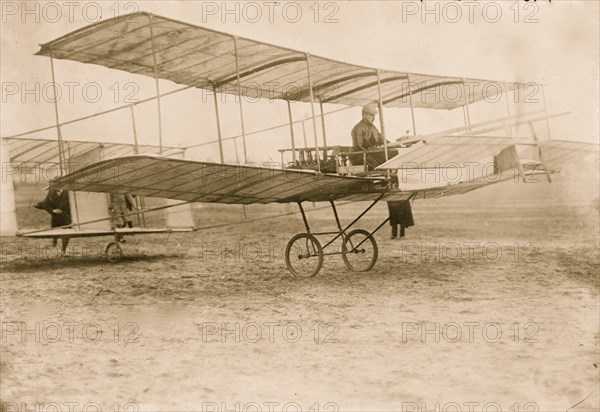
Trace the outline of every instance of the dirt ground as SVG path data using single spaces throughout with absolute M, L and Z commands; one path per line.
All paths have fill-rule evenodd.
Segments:
M 30 410 L 207 411 L 305 410 L 320 411 L 380 410 L 599 411 L 599 217 L 597 183 L 586 193 L 557 178 L 554 184 L 525 185 L 508 182 L 457 197 L 437 200 L 417 200 L 414 207 L 415 225 L 404 240 L 390 240 L 387 226 L 376 235 L 380 253 L 375 269 L 365 274 L 348 271 L 339 256 L 326 256 L 322 271 L 314 278 L 293 278 L 286 270 L 282 252 L 289 237 L 303 229 L 300 216 L 293 205 L 251 206 L 245 210 L 250 222 L 244 220 L 241 206 L 210 205 L 195 209 L 196 224 L 203 227 L 240 222 L 183 234 L 147 236 L 127 239 L 124 261 L 109 265 L 98 254 L 106 239 L 73 240 L 68 258 L 54 258 L 46 241 L 2 238 L 0 396 L 4 411 Z M 31 195 L 20 194 L 19 220 L 34 227 L 47 218 L 27 208 Z M 313 228 L 334 228 L 330 210 L 307 206 Z M 388 213 L 382 203 L 361 221 L 360 227 L 374 228 Z M 349 222 L 362 204 L 340 206 L 342 221 Z

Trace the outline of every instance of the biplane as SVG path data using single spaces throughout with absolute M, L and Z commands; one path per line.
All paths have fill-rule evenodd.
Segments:
M 551 177 L 566 162 L 598 150 L 597 145 L 551 139 L 537 139 L 533 122 L 545 121 L 549 131 L 547 110 L 527 117 L 510 115 L 495 122 L 471 123 L 468 106 L 486 98 L 524 88 L 524 84 L 411 73 L 366 67 L 312 55 L 308 53 L 236 36 L 184 22 L 144 12 L 100 21 L 42 45 L 38 55 L 96 65 L 155 78 L 158 109 L 158 137 L 162 148 L 159 80 L 210 91 L 214 97 L 220 162 L 197 161 L 158 154 L 138 154 L 101 160 L 53 179 L 48 187 L 86 194 L 116 193 L 176 200 L 186 203 L 199 202 L 231 204 L 297 203 L 306 231 L 294 235 L 285 247 L 286 266 L 293 275 L 308 277 L 316 275 L 322 267 L 325 256 L 340 255 L 349 270 L 367 271 L 373 268 L 378 258 L 378 248 L 374 234 L 387 223 L 388 218 L 371 230 L 355 228 L 360 219 L 380 201 L 414 201 L 417 197 L 432 198 L 461 194 L 499 182 L 516 179 L 525 181 L 535 174 L 545 176 L 550 183 Z M 323 104 L 332 103 L 349 107 L 363 106 L 377 102 L 381 134 L 385 137 L 384 109 L 397 108 L 410 110 L 413 129 L 411 138 L 393 142 L 384 139 L 382 148 L 357 151 L 353 147 L 328 145 Z M 242 96 L 256 97 L 257 93 L 262 97 L 287 102 L 291 135 L 291 147 L 281 149 L 282 163 L 280 168 L 250 165 L 246 156 L 246 137 Z M 244 158 L 244 165 L 224 163 L 223 142 L 217 100 L 218 93 L 238 96 Z M 457 129 L 424 136 L 416 135 L 414 108 L 445 110 L 462 109 L 466 126 Z M 314 145 L 296 146 L 290 102 L 302 102 L 310 106 Z M 321 232 L 312 230 L 303 206 L 304 202 L 330 202 L 337 230 Z M 337 201 L 370 202 L 350 223 L 342 225 L 336 208 Z M 452 170 L 457 180 L 429 181 L 429 171 L 442 168 Z M 519 122 L 529 123 L 534 138 L 513 136 L 512 129 Z M 372 171 L 367 167 L 366 157 L 372 152 L 382 153 L 386 160 Z M 59 152 L 63 151 L 59 124 L 57 124 Z M 331 245 L 340 239 L 341 250 L 331 250 Z M 322 142 L 318 142 L 317 123 L 320 119 Z M 389 157 L 390 148 L 395 148 L 399 154 Z M 457 98 L 443 98 L 451 90 Z M 493 133 L 508 129 L 506 137 Z M 364 162 L 351 162 L 357 154 Z M 332 237 L 321 243 L 322 236 Z

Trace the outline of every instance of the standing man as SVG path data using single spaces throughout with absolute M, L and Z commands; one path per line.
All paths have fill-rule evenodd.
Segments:
M 46 198 L 42 201 L 34 205 L 35 208 L 47 211 L 51 216 L 51 228 L 69 225 L 71 224 L 71 213 L 68 192 L 63 190 L 49 190 Z M 66 236 L 62 241 L 61 255 L 64 256 L 70 239 Z M 52 238 L 53 246 L 57 246 L 57 238 Z
M 133 228 L 133 221 L 132 217 L 130 213 L 134 209 L 136 204 L 134 199 L 130 193 L 125 194 L 111 193 L 110 196 L 110 207 L 114 212 L 113 219 L 114 217 L 116 228 L 122 228 L 126 227 Z
M 405 228 L 412 226 L 414 226 L 414 222 L 412 214 L 411 204 L 409 199 L 405 200 L 399 201 L 387 201 L 388 206 L 390 221 L 389 221 L 392 228 L 391 239 L 400 239 L 405 236 Z M 400 226 L 400 234 L 398 237 L 398 226 Z

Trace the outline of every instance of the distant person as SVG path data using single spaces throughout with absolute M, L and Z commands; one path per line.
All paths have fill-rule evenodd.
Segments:
M 400 201 L 387 201 L 388 206 L 390 221 L 389 221 L 392 229 L 391 234 L 391 239 L 400 239 L 405 236 L 405 230 L 406 228 L 414 225 L 410 200 L 404 200 Z M 398 237 L 398 226 L 400 226 L 400 233 Z
M 126 194 L 125 195 L 125 202 L 127 210 L 128 210 L 128 216 L 125 216 L 125 223 L 127 227 L 132 228 L 133 228 L 133 221 L 132 216 L 130 213 L 137 209 L 137 206 L 136 201 L 134 196 L 128 193 Z
M 121 228 L 126 227 L 133 228 L 133 221 L 131 213 L 136 207 L 136 203 L 134 198 L 130 193 L 124 194 L 120 194 L 110 193 L 110 209 L 112 209 L 114 213 L 113 218 L 114 218 L 116 227 Z
M 71 224 L 71 215 L 68 191 L 58 190 L 49 190 L 44 200 L 34 205 L 35 208 L 47 211 L 51 216 L 51 226 L 52 228 L 64 226 Z M 67 238 L 62 238 L 62 242 L 61 255 L 65 255 L 69 240 L 68 236 Z M 55 248 L 57 244 L 57 238 L 51 240 Z
M 378 113 L 378 104 L 374 102 L 363 107 L 362 112 L 362 119 L 354 127 L 351 132 L 353 147 L 353 151 L 360 151 L 378 148 L 384 145 L 384 139 L 374 124 L 375 117 Z M 385 162 L 385 153 L 383 152 L 367 153 L 366 159 L 369 170 L 373 170 L 378 166 Z M 350 160 L 353 165 L 364 165 L 363 155 L 359 154 L 350 155 Z M 391 158 L 398 153 L 397 150 L 388 151 Z

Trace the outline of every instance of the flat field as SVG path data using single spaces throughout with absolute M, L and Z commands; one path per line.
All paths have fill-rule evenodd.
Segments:
M 76 403 L 75 411 L 94 404 L 105 410 L 191 411 L 256 410 L 440 410 L 567 411 L 599 410 L 599 214 L 596 182 L 574 185 L 563 175 L 553 185 L 501 183 L 458 197 L 414 202 L 415 225 L 403 240 L 390 240 L 388 226 L 376 234 L 380 257 L 372 272 L 349 272 L 339 256 L 326 256 L 322 271 L 314 278 L 293 278 L 286 269 L 282 252 L 289 238 L 304 229 L 295 205 L 248 206 L 245 220 L 241 206 L 206 205 L 194 209 L 197 232 L 127 238 L 124 260 L 109 265 L 99 253 L 107 238 L 73 240 L 67 258 L 56 258 L 48 247 L 50 240 L 2 238 L 1 311 L 2 331 L 0 396 L 5 411 L 57 404 L 64 410 Z M 30 207 L 31 199 L 44 196 L 31 187 L 18 187 L 19 222 L 25 228 L 47 224 L 48 216 Z M 308 205 L 310 223 L 315 230 L 335 229 L 330 208 Z M 384 204 L 376 206 L 358 226 L 372 229 L 387 216 Z M 348 223 L 365 204 L 340 205 L 341 220 Z

